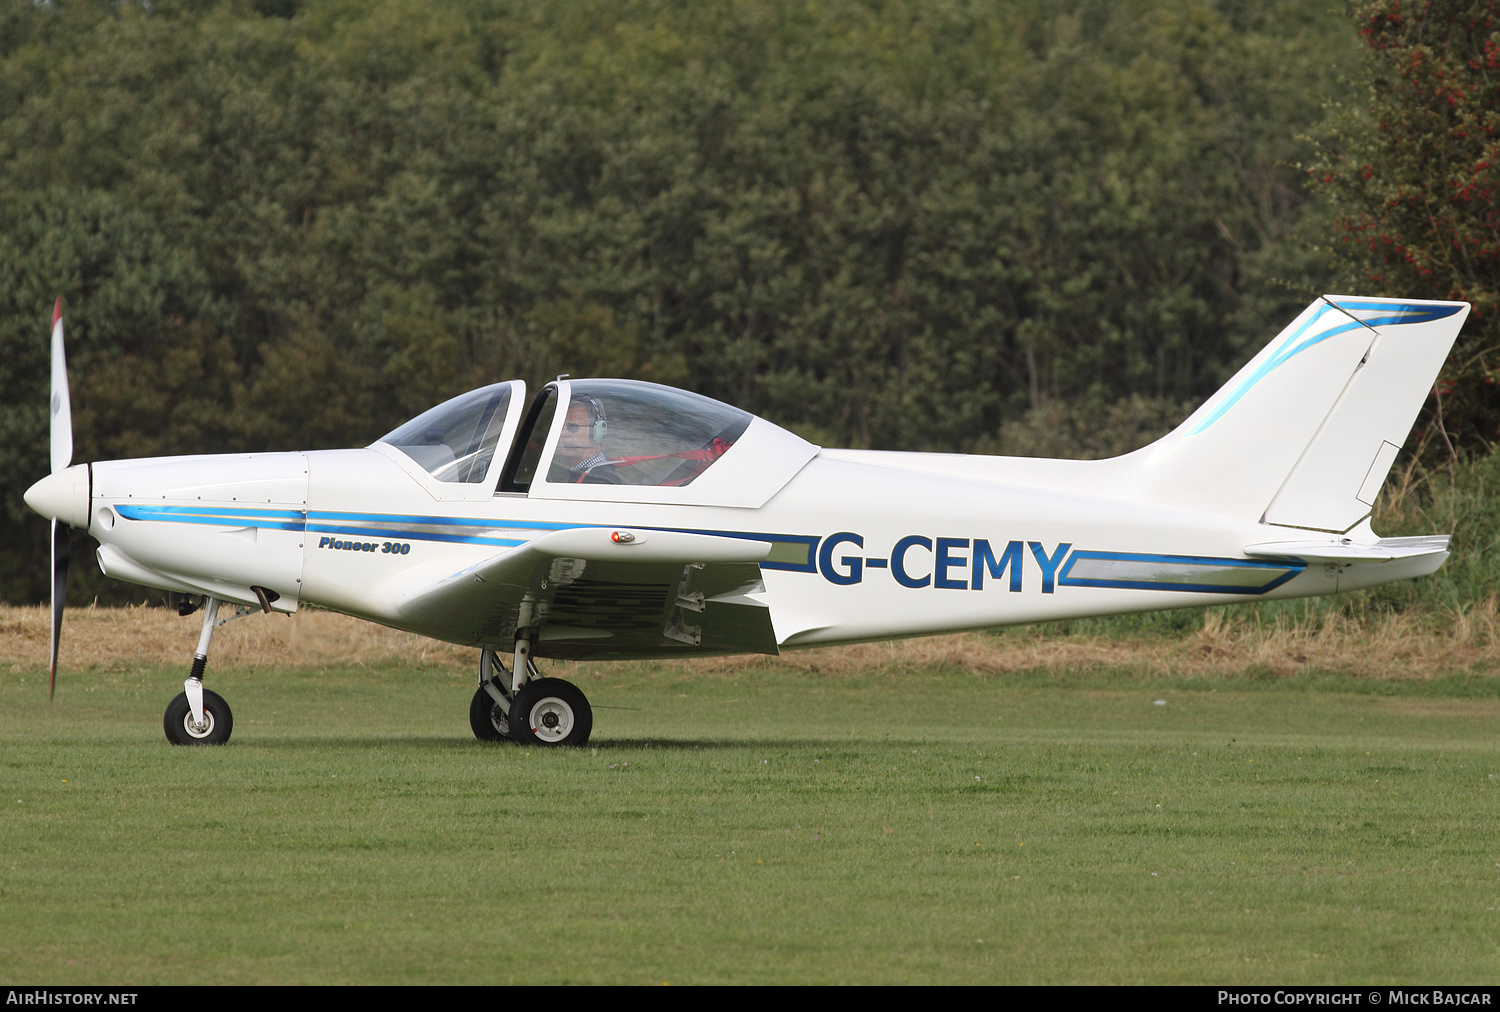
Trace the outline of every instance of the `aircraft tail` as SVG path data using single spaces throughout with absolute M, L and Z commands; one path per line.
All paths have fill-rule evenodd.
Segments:
M 1346 532 L 1366 517 L 1469 312 L 1468 304 L 1328 295 L 1312 304 L 1178 428 L 1152 445 L 1118 459 L 1120 492 L 1137 499 L 1286 526 L 1333 532 Z

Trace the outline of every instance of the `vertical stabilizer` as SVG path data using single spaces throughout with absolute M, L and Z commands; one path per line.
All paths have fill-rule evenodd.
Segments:
M 1375 336 L 1368 352 L 1266 512 L 1266 521 L 1273 524 L 1341 532 L 1350 529 L 1368 514 L 1468 314 L 1468 305 L 1329 296 L 1325 299 L 1372 330 Z
M 1365 516 L 1439 371 L 1469 310 L 1465 303 L 1325 296 L 1312 304 L 1178 428 L 1155 443 L 1121 459 L 1120 492 L 1132 498 L 1252 520 L 1323 530 L 1346 530 Z

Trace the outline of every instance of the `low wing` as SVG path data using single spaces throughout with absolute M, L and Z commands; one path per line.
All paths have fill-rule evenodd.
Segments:
M 461 571 L 427 580 L 408 578 L 401 589 L 398 610 L 404 627 L 453 642 L 505 644 L 519 627 L 532 629 L 534 656 L 573 659 L 613 659 L 672 656 L 687 653 L 779 653 L 767 606 L 757 596 L 764 590 L 758 565 L 772 551 L 770 542 L 666 531 L 593 527 L 556 531 Z

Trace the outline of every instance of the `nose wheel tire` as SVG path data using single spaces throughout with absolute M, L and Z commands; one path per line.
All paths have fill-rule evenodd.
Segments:
M 200 726 L 195 725 L 191 709 L 185 693 L 180 693 L 168 704 L 164 716 L 164 730 L 168 741 L 175 745 L 219 745 L 228 742 L 232 731 L 233 719 L 229 706 L 222 697 L 206 688 L 203 692 L 204 723 Z
M 511 739 L 509 718 L 482 686 L 476 692 L 471 702 L 470 713 L 471 728 L 476 737 L 482 741 L 501 741 Z
M 592 710 L 583 693 L 574 685 L 561 679 L 544 678 L 528 682 L 513 699 L 510 717 L 511 738 L 521 744 L 547 746 L 580 746 L 586 743 L 592 731 Z

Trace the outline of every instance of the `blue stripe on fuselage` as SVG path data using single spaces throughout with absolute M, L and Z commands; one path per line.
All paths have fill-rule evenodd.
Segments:
M 490 519 L 433 515 L 369 513 L 337 511 L 303 511 L 233 507 L 149 506 L 138 504 L 116 504 L 116 512 L 125 519 L 133 520 L 225 526 L 239 525 L 324 534 L 335 534 L 369 538 L 516 547 L 527 544 L 529 540 L 482 535 L 476 530 L 553 532 L 563 530 L 627 526 L 638 529 L 763 541 L 793 543 L 807 546 L 808 563 L 765 562 L 766 568 L 796 571 L 816 572 L 811 556 L 820 538 L 813 535 L 780 535 L 746 532 L 662 527 Z M 422 530 L 414 526 L 476 528 L 475 534 Z M 375 525 L 412 525 L 395 528 Z

